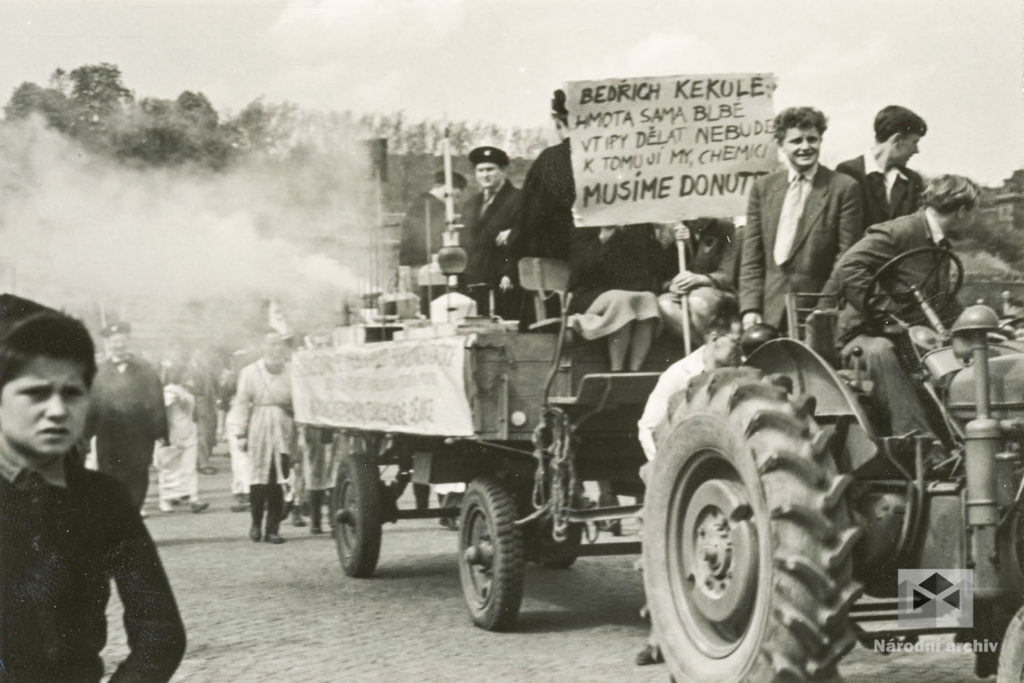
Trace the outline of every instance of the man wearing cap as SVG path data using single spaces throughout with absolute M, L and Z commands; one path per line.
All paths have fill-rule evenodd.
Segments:
M 101 652 L 107 639 L 106 611 L 110 595 L 110 581 L 114 580 L 123 608 L 123 622 L 130 652 L 113 673 L 112 681 L 169 681 L 186 650 L 184 626 L 154 544 L 139 515 L 137 503 L 119 482 L 105 474 L 86 470 L 73 454 L 82 437 L 89 406 L 89 389 L 96 371 L 94 348 L 88 332 L 78 320 L 12 295 L 0 295 L 0 681 L 100 681 L 105 673 Z
M 144 503 L 149 483 L 149 470 L 156 444 L 166 445 L 168 441 L 168 426 L 161 382 L 157 371 L 148 363 L 132 354 L 130 350 L 130 326 L 126 321 L 107 325 L 102 332 L 105 339 L 108 357 L 99 367 L 92 388 L 92 399 L 86 425 L 86 438 L 95 438 L 98 469 L 113 476 L 125 485 L 134 504 L 139 510 Z
M 509 250 L 509 238 L 513 229 L 520 224 L 520 191 L 505 176 L 510 159 L 503 150 L 490 146 L 482 146 L 472 150 L 468 156 L 482 191 L 470 197 L 465 204 L 463 214 L 468 255 L 467 282 L 471 288 L 475 285 L 486 285 L 471 290 L 479 311 L 509 319 L 517 319 L 519 312 L 519 300 L 516 289 L 517 276 L 516 267 Z M 494 291 L 495 311 L 489 311 L 490 291 Z
M 912 213 L 919 208 L 924 183 L 920 175 L 905 166 L 912 156 L 918 152 L 918 143 L 928 130 L 924 119 L 905 107 L 890 105 L 878 112 L 874 121 L 875 142 L 869 151 L 858 157 L 838 164 L 836 170 L 853 178 L 860 187 L 864 212 L 864 228 Z

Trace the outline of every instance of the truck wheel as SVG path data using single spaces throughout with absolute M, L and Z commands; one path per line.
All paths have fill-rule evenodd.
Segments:
M 997 683 L 1018 683 L 1024 679 L 1024 607 L 1022 607 L 1011 620 L 999 645 Z
M 849 622 L 849 609 L 862 590 L 852 579 L 851 552 L 861 531 L 853 526 L 843 493 L 852 478 L 838 475 L 825 433 L 775 385 L 750 368 L 724 368 L 698 379 L 673 417 L 670 432 L 660 441 L 646 500 L 643 551 L 645 588 L 654 630 L 671 673 L 677 681 L 721 681 L 834 680 L 837 661 L 857 642 Z
M 498 480 L 492 477 L 481 477 L 472 481 L 463 499 L 459 531 L 460 576 L 463 590 L 474 624 L 484 629 L 494 631 L 507 630 L 513 627 L 517 619 L 523 592 L 525 559 L 521 530 L 515 525 L 517 508 L 513 497 Z
M 336 517 L 334 538 L 342 570 L 349 576 L 359 578 L 369 577 L 376 568 L 380 553 L 382 520 L 378 469 L 366 452 L 351 448 L 341 459 L 334 491 L 334 506 Z

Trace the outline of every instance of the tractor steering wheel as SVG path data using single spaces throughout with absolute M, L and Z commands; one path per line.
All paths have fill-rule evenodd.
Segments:
M 873 276 L 869 282 L 865 293 L 862 310 L 869 319 L 880 322 L 893 316 L 895 312 L 910 303 L 918 303 L 918 312 L 907 319 L 900 318 L 901 322 L 912 325 L 929 323 L 940 333 L 946 332 L 933 306 L 936 302 L 941 304 L 952 299 L 962 287 L 964 276 L 964 267 L 960 258 L 950 250 L 931 246 L 912 249 L 893 258 L 883 265 Z M 916 282 L 908 282 L 906 276 L 899 273 L 898 266 L 912 259 L 928 259 L 932 260 L 932 267 Z M 922 290 L 927 287 L 933 294 L 926 296 Z M 890 302 L 896 306 L 887 307 Z

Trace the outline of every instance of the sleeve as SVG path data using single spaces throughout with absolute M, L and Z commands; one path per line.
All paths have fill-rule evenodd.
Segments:
M 870 279 L 878 269 L 901 250 L 889 231 L 871 228 L 863 238 L 840 258 L 833 276 L 840 291 L 849 305 L 860 312 L 864 313 L 864 299 Z
M 169 430 L 166 407 L 164 401 L 164 391 L 159 376 L 153 368 L 147 366 L 145 370 L 146 378 L 145 382 L 147 395 L 146 401 L 148 408 L 154 441 L 162 439 L 166 442 L 169 438 Z
M 570 253 L 570 289 L 576 291 L 596 284 L 602 281 L 602 249 L 605 245 L 600 242 L 598 235 L 599 228 L 581 228 L 578 232 Z
M 532 255 L 536 249 L 536 235 L 543 221 L 542 197 L 543 193 L 543 185 L 541 169 L 544 157 L 543 151 L 529 169 L 523 183 L 519 198 L 518 220 L 510 235 L 509 247 L 513 262 L 517 262 L 519 258 Z
M 722 238 L 722 244 L 717 267 L 711 272 L 707 274 L 711 280 L 714 287 L 720 290 L 732 292 L 736 291 L 736 271 L 737 251 L 735 229 L 726 231 Z
M 855 181 L 844 182 L 839 201 L 838 228 L 838 250 L 836 258 L 837 263 L 847 251 L 861 239 L 864 230 L 863 221 L 863 209 L 860 191 Z M 838 270 L 834 268 L 829 278 L 823 287 L 823 293 L 835 296 L 840 293 Z
M 744 229 L 739 278 L 739 301 L 741 313 L 763 311 L 763 303 L 765 275 L 765 255 L 762 231 L 760 207 L 763 182 L 759 179 L 752 187 L 748 203 L 747 223 Z
M 237 384 L 237 388 L 229 411 L 226 420 L 229 435 L 239 438 L 247 438 L 248 428 L 251 411 L 252 399 L 252 387 L 249 378 L 250 374 L 246 368 L 239 373 Z
M 128 657 L 120 663 L 110 679 L 111 683 L 123 683 L 137 681 L 168 681 L 182 660 L 186 645 L 185 629 L 173 593 L 154 544 L 139 515 L 132 507 L 125 491 L 114 491 L 108 499 L 115 503 L 116 520 L 111 531 L 112 544 L 107 554 L 108 570 L 115 582 L 124 610 L 123 621 L 130 651 Z

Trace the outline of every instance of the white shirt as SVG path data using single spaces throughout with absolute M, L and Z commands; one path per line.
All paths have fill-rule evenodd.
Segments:
M 648 460 L 654 460 L 656 448 L 654 433 L 668 423 L 671 417 L 669 413 L 670 399 L 679 392 L 685 391 L 691 381 L 706 370 L 705 355 L 706 346 L 701 346 L 682 359 L 674 363 L 663 372 L 648 398 L 642 415 L 637 424 L 639 441 Z
M 902 178 L 909 181 L 905 174 L 898 168 L 894 166 L 887 170 L 883 169 L 874 155 L 873 151 L 870 150 L 864 154 L 865 173 L 868 175 L 872 173 L 879 173 L 883 175 L 887 193 L 887 199 L 891 199 L 892 190 L 898 178 Z
M 946 238 L 941 227 L 927 209 L 924 213 L 929 230 L 930 236 L 934 244 L 939 245 L 942 240 Z

